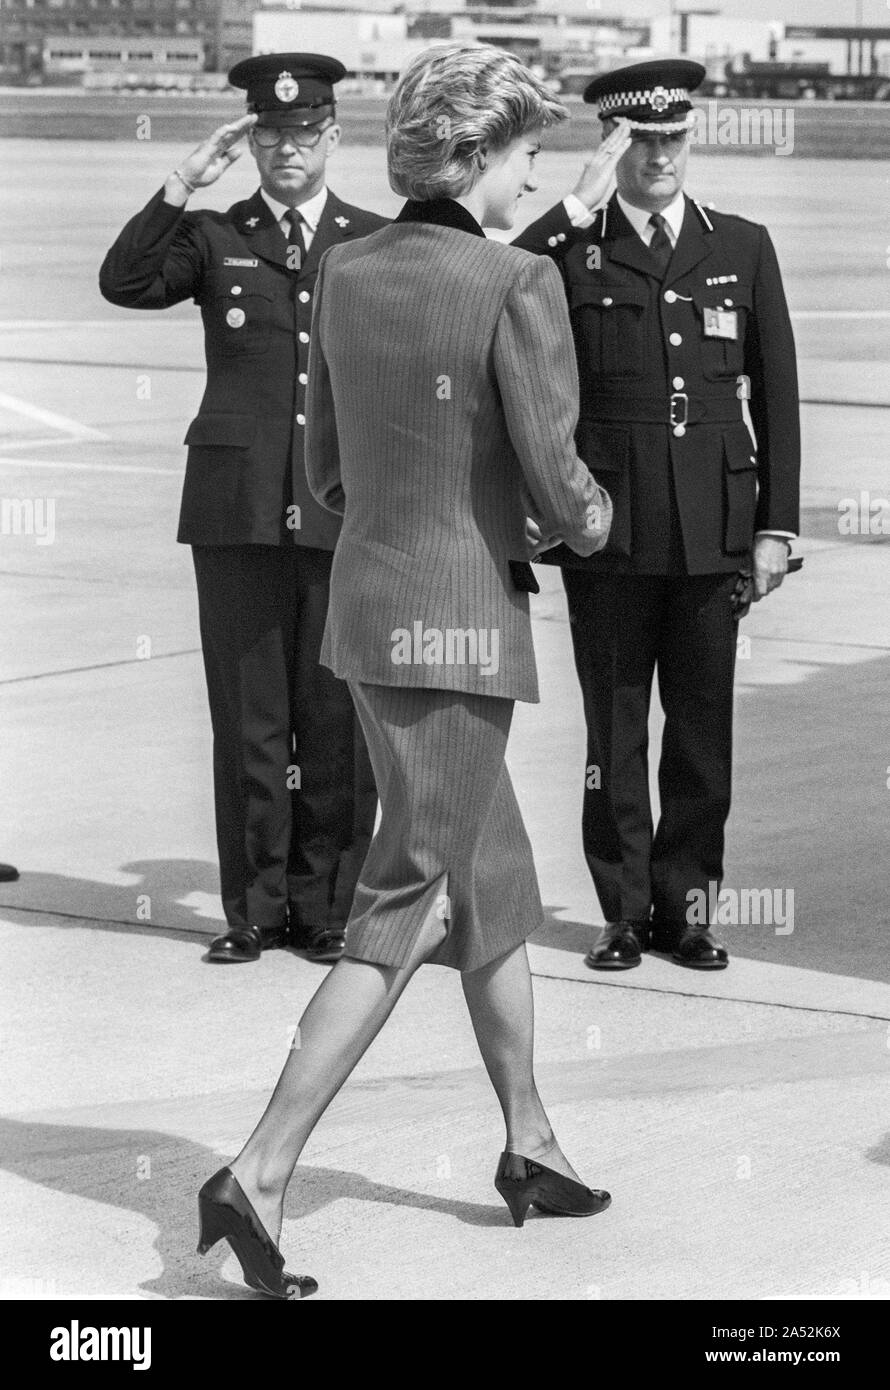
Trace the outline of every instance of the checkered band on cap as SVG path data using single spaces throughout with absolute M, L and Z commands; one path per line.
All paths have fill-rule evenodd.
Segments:
M 599 97 L 599 114 L 604 117 L 609 115 L 618 108 L 622 110 L 632 107 L 646 107 L 654 111 L 663 111 L 676 104 L 690 102 L 690 94 L 688 89 L 682 87 L 666 88 L 660 85 L 646 90 L 610 92 Z

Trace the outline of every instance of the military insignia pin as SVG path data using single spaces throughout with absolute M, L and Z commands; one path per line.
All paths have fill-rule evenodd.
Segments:
M 252 229 L 257 225 L 259 221 L 259 217 L 252 217 L 246 220 L 245 226 Z
M 335 223 L 343 229 L 349 225 L 349 219 L 342 216 L 338 216 L 334 218 Z
M 281 72 L 274 86 L 274 93 L 277 99 L 283 103 L 293 102 L 299 94 L 299 84 L 287 70 Z
M 657 86 L 653 88 L 650 97 L 650 105 L 655 112 L 663 112 L 669 106 L 669 95 L 667 89 L 662 86 Z

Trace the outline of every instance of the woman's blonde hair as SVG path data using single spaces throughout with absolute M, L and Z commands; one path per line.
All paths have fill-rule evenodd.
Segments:
M 496 153 L 527 132 L 565 120 L 569 112 L 513 54 L 487 45 L 456 44 L 431 48 L 416 56 L 402 75 L 387 107 L 386 125 L 388 171 L 391 187 L 402 196 L 419 201 L 460 196 L 470 191 L 485 168 L 485 153 Z

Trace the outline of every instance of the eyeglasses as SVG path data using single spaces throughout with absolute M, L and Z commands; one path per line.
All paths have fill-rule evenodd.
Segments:
M 273 148 L 287 138 L 301 148 L 314 148 L 319 142 L 323 133 L 330 128 L 331 122 L 321 127 L 280 127 L 272 125 L 257 125 L 253 127 L 252 134 L 256 143 L 264 148 Z

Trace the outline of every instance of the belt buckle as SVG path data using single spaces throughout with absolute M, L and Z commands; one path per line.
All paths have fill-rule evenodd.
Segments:
M 675 436 L 681 437 L 685 434 L 688 421 L 689 398 L 686 392 L 674 392 L 670 398 L 669 423 L 673 430 Z M 677 408 L 682 402 L 682 418 L 677 418 Z

